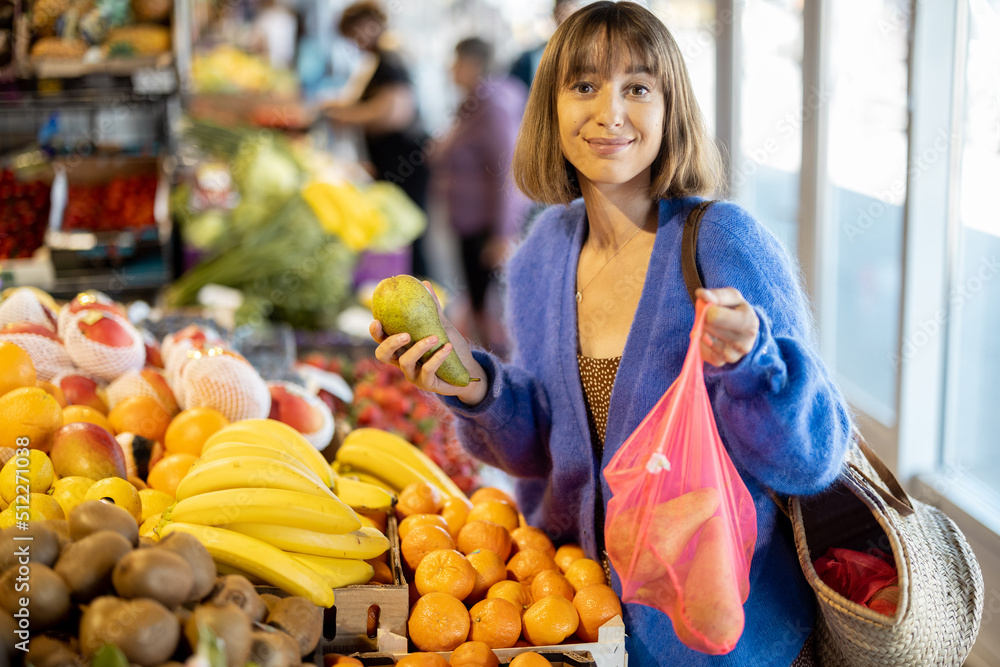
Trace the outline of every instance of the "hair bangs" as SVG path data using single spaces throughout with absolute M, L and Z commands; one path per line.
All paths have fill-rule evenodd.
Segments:
M 561 58 L 559 79 L 562 86 L 568 86 L 583 77 L 596 75 L 605 79 L 620 71 L 648 73 L 662 83 L 665 67 L 664 56 L 657 50 L 649 47 L 657 41 L 653 35 L 648 34 L 647 26 L 635 21 L 631 15 L 612 6 L 602 21 L 579 24 L 565 38 L 566 51 Z

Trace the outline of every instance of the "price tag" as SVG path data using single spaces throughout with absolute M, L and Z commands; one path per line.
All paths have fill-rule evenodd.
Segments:
M 177 88 L 177 77 L 175 71 L 171 68 L 149 68 L 137 69 L 132 76 L 132 85 L 136 94 L 168 94 L 174 92 Z

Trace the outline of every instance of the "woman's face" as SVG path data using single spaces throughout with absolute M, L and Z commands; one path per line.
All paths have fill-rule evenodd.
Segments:
M 628 69 L 616 69 L 607 80 L 595 72 L 585 72 L 560 90 L 557 99 L 557 114 L 562 153 L 575 168 L 582 186 L 586 180 L 595 185 L 632 185 L 648 187 L 652 165 L 661 147 L 665 115 L 664 95 L 656 78 L 644 68 Z

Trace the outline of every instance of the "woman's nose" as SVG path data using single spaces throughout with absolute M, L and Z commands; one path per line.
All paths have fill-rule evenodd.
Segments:
M 609 86 L 605 86 L 595 98 L 595 119 L 598 124 L 605 127 L 613 128 L 623 125 L 625 113 L 624 102 L 620 95 Z

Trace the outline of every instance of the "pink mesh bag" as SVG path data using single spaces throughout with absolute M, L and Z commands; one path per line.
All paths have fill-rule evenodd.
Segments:
M 690 648 L 712 655 L 728 654 L 735 646 L 744 628 L 743 604 L 749 595 L 749 569 L 756 539 L 756 514 L 751 496 L 720 440 L 705 383 L 700 345 L 707 305 L 699 299 L 687 354 L 681 373 L 608 464 L 603 472 L 613 495 L 609 503 L 605 526 L 605 540 L 609 556 L 622 582 L 622 601 L 647 605 L 668 614 L 679 639 Z

